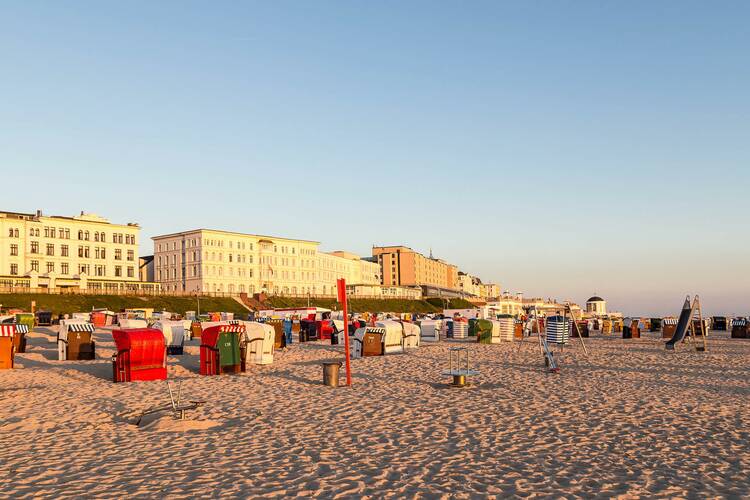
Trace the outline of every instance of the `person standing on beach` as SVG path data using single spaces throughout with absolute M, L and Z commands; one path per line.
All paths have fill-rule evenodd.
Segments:
M 285 340 L 286 348 L 292 344 L 292 331 L 293 321 L 288 313 L 283 320 L 283 329 Z

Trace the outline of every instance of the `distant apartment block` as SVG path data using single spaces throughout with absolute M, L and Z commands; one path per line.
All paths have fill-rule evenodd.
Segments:
M 158 284 L 144 282 L 140 279 L 138 250 L 140 230 L 138 223 L 114 224 L 97 215 L 84 213 L 72 217 L 43 215 L 41 211 L 33 213 L 0 212 L 0 285 L 7 287 L 44 288 L 73 288 L 114 291 L 158 290 Z
M 452 294 L 459 292 L 458 270 L 456 266 L 439 259 L 425 256 L 406 246 L 377 246 L 372 248 L 372 254 L 377 260 L 380 267 L 381 281 L 384 286 L 420 286 L 431 294 L 439 294 L 442 290 Z

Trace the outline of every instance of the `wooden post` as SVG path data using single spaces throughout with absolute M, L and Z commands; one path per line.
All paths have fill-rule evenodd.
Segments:
M 350 348 L 348 330 L 348 309 L 345 279 L 342 278 L 337 280 L 338 301 L 342 304 L 344 328 L 345 365 L 346 379 L 346 385 L 351 387 Z

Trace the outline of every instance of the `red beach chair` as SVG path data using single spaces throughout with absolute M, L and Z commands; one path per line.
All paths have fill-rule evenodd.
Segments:
M 113 330 L 112 334 L 118 352 L 113 357 L 113 376 L 114 382 L 121 382 L 159 380 L 167 379 L 166 358 L 166 348 L 163 334 L 159 330 L 147 328 L 139 329 Z
M 323 340 L 330 340 L 334 331 L 333 328 L 332 321 L 329 319 L 324 319 L 322 320 L 316 321 L 316 327 L 317 335 L 318 339 Z
M 242 364 L 244 343 L 245 325 L 218 325 L 204 329 L 201 335 L 199 374 L 204 375 L 218 375 L 224 373 L 238 373 L 242 371 Z
M 16 329 L 15 323 L 10 325 L 0 325 L 0 369 L 12 369 L 14 366 L 14 355 L 15 353 L 14 340 Z

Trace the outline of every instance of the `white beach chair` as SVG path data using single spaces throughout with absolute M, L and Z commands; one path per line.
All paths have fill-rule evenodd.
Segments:
M 405 349 L 416 348 L 420 347 L 421 337 L 421 331 L 420 326 L 410 322 L 401 322 L 402 327 L 403 343 Z
M 154 323 L 151 327 L 161 331 L 165 339 L 165 343 L 168 355 L 182 355 L 184 351 L 185 329 L 182 321 L 161 320 Z
M 420 337 L 422 341 L 429 342 L 437 342 L 440 340 L 440 336 L 443 326 L 444 321 L 440 320 L 423 320 L 420 324 Z
M 245 336 L 244 341 L 246 345 L 245 356 L 245 364 L 250 364 L 265 365 L 273 363 L 275 334 L 274 328 L 270 325 L 262 323 L 246 321 L 237 322 L 245 326 Z
M 148 323 L 145 319 L 125 318 L 121 318 L 119 321 L 119 328 L 123 329 L 148 328 Z
M 400 353 L 404 352 L 404 332 L 401 322 L 392 320 L 377 321 L 375 326 L 376 326 L 385 330 L 385 334 L 383 338 L 383 350 L 384 354 Z

